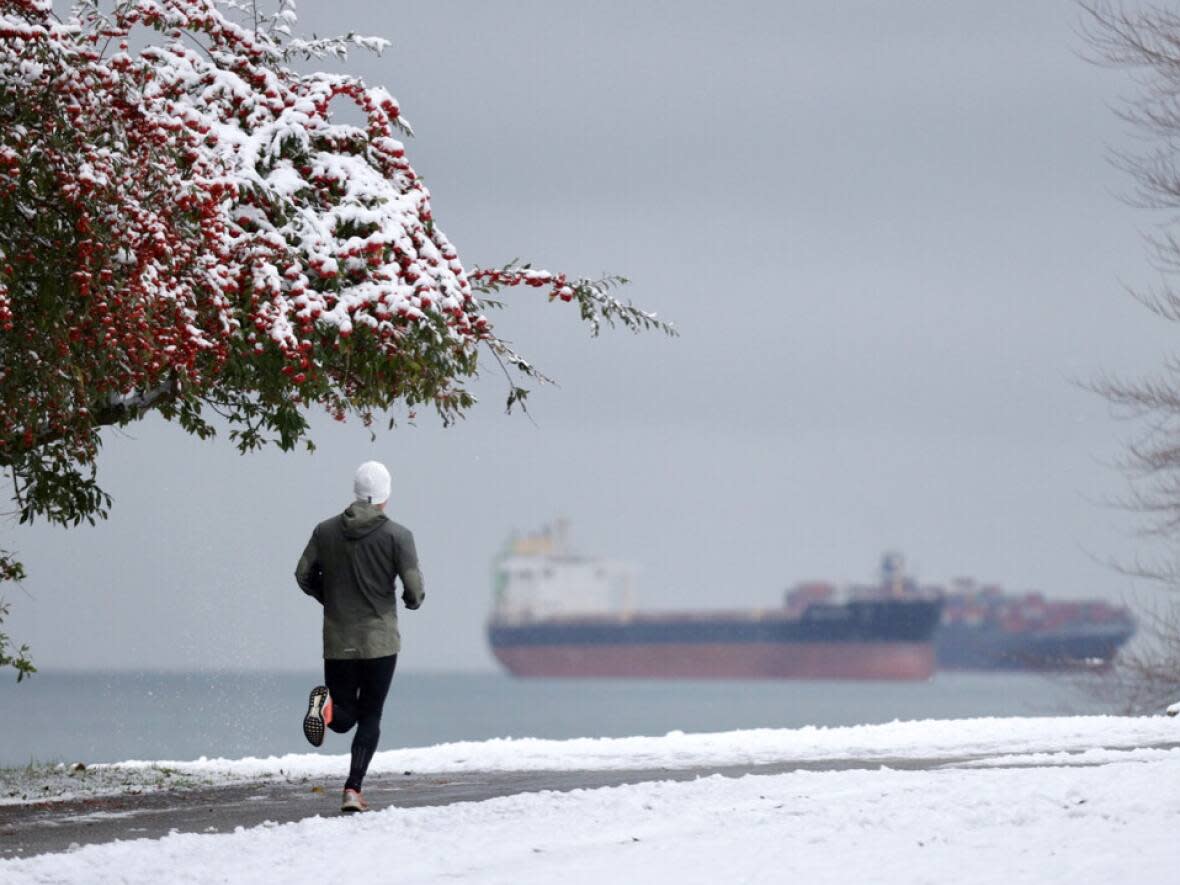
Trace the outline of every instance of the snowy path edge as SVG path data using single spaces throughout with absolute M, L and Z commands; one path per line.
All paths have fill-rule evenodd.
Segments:
M 509 738 L 380 751 L 374 758 L 370 771 L 377 776 L 406 772 L 429 773 L 659 769 L 684 769 L 705 766 L 752 766 L 791 762 L 952 757 L 963 759 L 1167 746 L 1180 741 L 1180 720 L 1167 717 L 1073 716 L 1069 717 L 998 717 L 952 720 L 915 720 L 856 726 L 742 730 L 717 733 L 686 734 L 676 731 L 660 736 L 567 739 Z M 279 756 L 179 761 L 132 761 L 95 765 L 74 774 L 63 767 L 48 770 L 0 772 L 0 804 L 18 804 L 140 791 L 249 782 L 334 777 L 347 767 L 346 755 L 308 753 Z M 30 778 L 47 782 L 42 786 L 28 783 Z

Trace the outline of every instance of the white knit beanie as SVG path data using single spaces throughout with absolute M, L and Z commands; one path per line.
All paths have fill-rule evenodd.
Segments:
M 378 461 L 368 461 L 359 466 L 354 477 L 354 493 L 357 500 L 364 501 L 374 504 L 381 504 L 388 500 L 391 489 L 391 477 L 385 466 Z

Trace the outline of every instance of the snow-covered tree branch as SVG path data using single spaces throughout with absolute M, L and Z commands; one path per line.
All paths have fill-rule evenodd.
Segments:
M 211 415 L 222 415 L 243 451 L 272 441 L 287 450 L 306 440 L 308 406 L 367 421 L 395 406 L 433 408 L 449 423 L 475 402 L 466 385 L 477 373 L 481 350 L 539 380 L 531 366 L 496 337 L 479 294 L 514 285 L 548 287 L 551 299 L 575 302 L 596 335 L 602 323 L 673 331 L 660 320 L 614 298 L 608 291 L 622 280 L 579 281 L 527 267 L 468 272 L 432 215 L 429 193 L 407 159 L 403 138 L 413 133 L 391 94 L 349 75 L 296 72 L 293 60 L 346 56 L 350 46 L 380 51 L 385 41 L 356 35 L 306 41 L 293 36 L 295 3 L 282 0 L 271 14 L 254 14 L 254 4 L 216 0 L 85 0 L 59 20 L 48 0 L 0 0 L 0 463 L 11 476 L 23 521 L 39 516 L 66 523 L 105 515 L 107 500 L 94 481 L 100 427 L 127 423 L 155 410 L 201 436 L 212 436 Z M 344 101 L 357 109 L 360 125 L 340 122 L 330 109 Z

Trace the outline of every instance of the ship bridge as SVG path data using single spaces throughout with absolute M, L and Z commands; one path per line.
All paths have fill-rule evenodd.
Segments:
M 577 554 L 570 550 L 567 542 L 565 525 L 559 521 L 555 527 L 511 541 L 494 565 L 494 586 L 493 621 L 500 623 L 521 623 L 541 618 L 628 612 L 632 603 L 632 588 L 636 569 L 628 563 Z

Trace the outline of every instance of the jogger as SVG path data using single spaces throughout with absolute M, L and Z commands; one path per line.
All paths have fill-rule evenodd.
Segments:
M 315 747 L 322 744 L 325 728 L 343 734 L 355 727 L 349 776 L 344 788 L 342 811 L 362 811 L 368 809 L 361 792 L 364 777 L 378 745 L 382 712 L 401 648 L 396 607 L 396 580 L 401 580 L 403 602 L 408 609 L 418 609 L 425 596 L 412 533 L 383 514 L 391 484 L 388 472 L 379 462 L 367 462 L 358 468 L 354 481 L 355 501 L 342 513 L 317 525 L 294 573 L 300 587 L 323 605 L 323 650 L 325 685 L 312 690 L 303 724 L 305 736 Z

